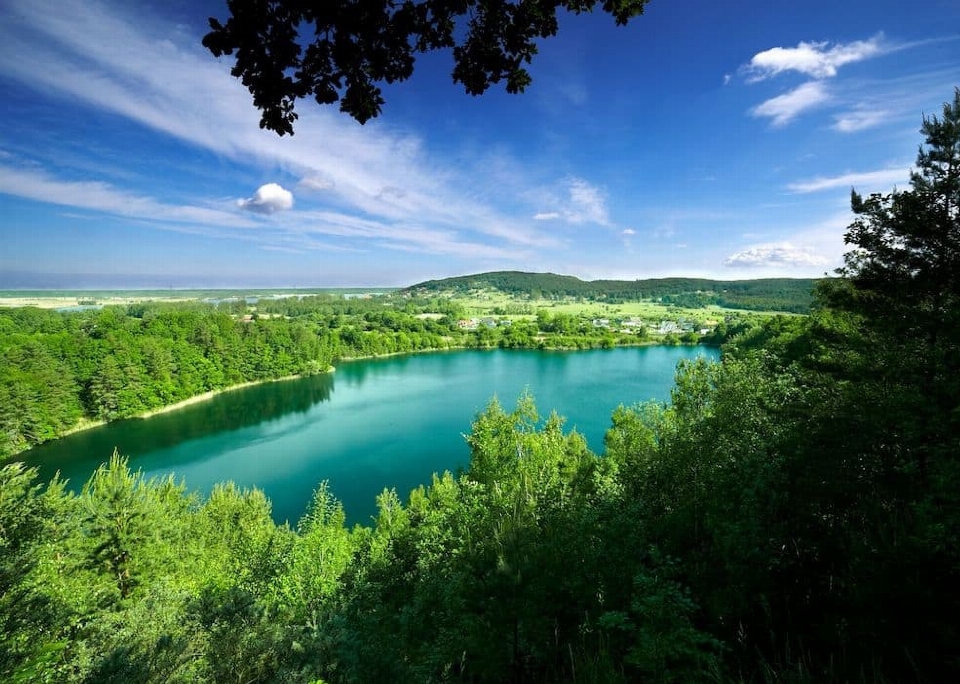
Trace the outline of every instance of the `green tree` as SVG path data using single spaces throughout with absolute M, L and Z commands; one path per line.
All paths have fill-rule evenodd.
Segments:
M 960 556 L 955 541 L 960 538 L 960 470 L 956 456 L 960 447 L 960 305 L 960 89 L 955 89 L 952 102 L 944 103 L 942 115 L 925 117 L 920 131 L 924 137 L 908 189 L 863 198 L 854 191 L 851 204 L 856 217 L 845 238 L 852 248 L 840 273 L 846 278 L 822 285 L 821 295 L 832 310 L 820 318 L 813 344 L 829 363 L 821 366 L 841 383 L 831 398 L 834 430 L 819 429 L 810 436 L 834 450 L 843 445 L 850 459 L 832 482 L 844 484 L 843 496 L 854 504 L 832 507 L 843 513 L 851 538 L 843 540 L 855 570 L 846 580 L 846 589 L 863 634 L 885 652 L 893 672 L 935 672 L 935 657 L 958 632 L 946 616 L 960 609 L 952 589 L 960 580 Z M 923 632 L 908 629 L 909 620 L 886 621 L 874 603 L 887 592 L 901 599 L 897 605 L 904 615 L 927 615 Z M 956 675 L 960 662 L 954 658 L 945 664 Z
M 55 636 L 57 629 L 63 621 L 63 608 L 31 581 L 34 569 L 42 559 L 41 546 L 45 535 L 49 534 L 55 513 L 55 499 L 63 495 L 63 482 L 53 481 L 44 493 L 36 482 L 37 472 L 17 462 L 0 467 L 0 679 L 16 682 L 40 681 L 37 675 L 55 661 L 66 644 Z
M 90 561 L 93 566 L 106 571 L 113 581 L 120 598 L 125 600 L 139 583 L 139 570 L 150 561 L 148 543 L 151 538 L 159 533 L 155 510 L 155 502 L 148 485 L 144 481 L 140 472 L 130 472 L 127 460 L 115 450 L 108 464 L 102 464 L 84 486 L 81 497 L 84 505 L 86 530 L 94 545 L 90 552 Z
M 309 96 L 320 104 L 340 103 L 340 109 L 363 123 L 379 114 L 384 101 L 379 84 L 404 81 L 412 75 L 417 54 L 452 48 L 454 59 L 453 80 L 474 96 L 483 93 L 492 85 L 505 80 L 508 93 L 522 92 L 532 81 L 526 66 L 537 52 L 537 40 L 555 35 L 558 31 L 557 11 L 590 12 L 598 5 L 597 0 L 539 0 L 527 1 L 493 0 L 375 0 L 364 2 L 349 0 L 228 0 L 229 17 L 224 24 L 213 17 L 203 43 L 216 57 L 237 54 L 231 74 L 241 79 L 253 96 L 254 104 L 262 113 L 260 125 L 281 135 L 293 132 L 295 101 Z M 604 0 L 600 6 L 621 26 L 643 12 L 647 0 Z

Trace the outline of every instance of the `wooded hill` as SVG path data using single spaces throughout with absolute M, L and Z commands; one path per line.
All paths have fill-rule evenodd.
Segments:
M 605 280 L 585 281 L 573 276 L 515 271 L 499 271 L 427 281 L 408 287 L 405 292 L 424 295 L 451 292 L 461 294 L 480 289 L 493 289 L 510 295 L 544 298 L 574 297 L 614 302 L 644 300 L 657 300 L 667 303 L 694 308 L 713 304 L 727 308 L 808 313 L 813 302 L 813 290 L 818 280 L 781 278 L 728 281 L 681 277 L 633 280 Z

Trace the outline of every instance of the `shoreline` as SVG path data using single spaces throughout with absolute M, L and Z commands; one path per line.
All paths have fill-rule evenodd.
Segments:
M 281 382 L 304 378 L 310 376 L 298 375 L 291 375 L 278 378 L 270 378 L 261 380 L 249 381 L 205 392 L 168 405 L 119 420 L 140 420 L 171 412 L 188 406 L 206 401 L 221 394 L 258 385 L 276 382 Z M 18 455 L 40 445 L 55 441 L 64 437 L 91 429 L 103 426 L 116 421 L 109 421 L 101 419 L 94 419 L 83 417 L 75 425 L 54 438 L 8 456 L 5 460 L 12 460 Z M 320 374 L 331 373 L 335 372 L 335 367 L 331 366 Z
M 297 374 L 277 378 L 249 381 L 205 392 L 165 406 L 142 413 L 122 420 L 140 420 L 175 411 L 188 406 L 204 402 L 221 394 L 262 384 L 300 379 L 308 376 Z M 500 350 L 500 347 L 475 348 L 461 345 L 456 345 L 448 347 L 424 349 L 354 357 L 341 357 L 339 361 L 348 362 L 386 358 L 406 355 L 469 350 L 484 351 Z M 106 425 L 113 421 L 94 419 L 84 417 L 75 425 L 52 439 L 41 443 L 48 443 L 70 435 Z M 570 352 L 585 351 L 599 348 L 559 347 L 519 347 L 511 350 L 554 351 Z M 646 340 L 642 342 L 615 345 L 611 348 L 630 347 L 662 346 L 662 342 L 655 340 Z M 27 449 L 9 455 L 0 461 L 7 462 L 15 459 L 17 455 L 40 445 L 36 444 Z M 335 372 L 336 367 L 332 365 L 320 374 Z M 697 344 L 666 345 L 667 346 L 701 346 Z
M 218 389 L 211 390 L 153 410 L 131 417 L 130 420 L 144 419 L 170 412 L 195 404 L 203 402 L 225 393 L 258 385 L 276 382 L 281 382 L 303 378 L 307 376 L 297 374 L 277 378 L 249 381 Z M 332 367 L 324 372 L 333 372 Z
M 607 348 L 598 346 L 592 347 L 557 346 L 501 347 L 497 346 L 481 347 L 474 347 L 463 345 L 455 345 L 447 347 L 440 347 L 352 357 L 342 356 L 338 361 L 349 362 L 389 358 L 398 356 L 428 353 L 439 353 L 451 351 L 558 351 L 570 352 L 625 348 L 630 348 L 654 346 L 703 346 L 712 348 L 717 346 L 700 342 L 694 343 L 680 343 L 673 345 L 668 345 L 659 340 L 644 340 L 646 341 L 617 344 Z
M 92 419 L 83 417 L 76 424 L 52 440 L 46 440 L 49 442 L 63 437 L 90 429 L 106 425 L 108 421 L 100 419 Z

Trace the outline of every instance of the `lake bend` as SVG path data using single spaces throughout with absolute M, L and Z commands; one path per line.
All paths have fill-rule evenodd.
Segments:
M 39 468 L 43 481 L 59 470 L 76 492 L 115 447 L 129 459 L 130 467 L 154 478 L 172 473 L 191 490 L 206 495 L 215 483 L 231 480 L 241 487 L 262 489 L 272 502 L 275 521 L 297 524 L 320 481 L 328 480 L 333 494 L 343 502 L 349 524 L 368 524 L 376 512 L 375 497 L 385 488 L 395 488 L 402 501 L 417 485 L 430 483 L 431 474 L 468 466 L 469 450 L 463 436 L 476 416 L 495 395 L 507 411 L 512 410 L 519 395 L 529 388 L 544 419 L 554 410 L 567 419 L 564 430 L 577 429 L 593 451 L 601 454 L 612 411 L 620 404 L 669 399 L 677 362 L 702 356 L 715 361 L 720 355 L 716 348 L 680 346 L 647 346 L 583 351 L 539 351 L 531 350 L 451 351 L 342 362 L 334 373 L 252 386 L 220 394 L 208 400 L 147 418 L 124 420 L 63 437 L 19 455 L 17 459 Z

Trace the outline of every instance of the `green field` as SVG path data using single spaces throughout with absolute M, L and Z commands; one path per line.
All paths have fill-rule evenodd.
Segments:
M 545 309 L 549 312 L 583 316 L 589 318 L 605 318 L 613 320 L 640 319 L 647 321 L 690 319 L 708 326 L 714 325 L 735 313 L 740 318 L 762 318 L 781 313 L 776 311 L 764 312 L 731 309 L 714 305 L 697 308 L 690 308 L 650 301 L 641 301 L 610 303 L 573 298 L 554 300 L 517 297 L 502 292 L 490 290 L 468 295 L 453 295 L 449 299 L 463 307 L 468 317 L 482 317 L 493 316 L 512 319 L 534 319 L 538 310 Z

